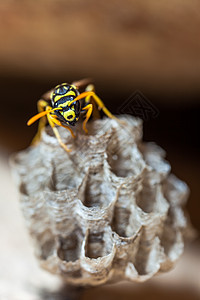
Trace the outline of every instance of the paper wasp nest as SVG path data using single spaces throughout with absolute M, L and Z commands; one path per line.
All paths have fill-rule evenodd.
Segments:
M 72 138 L 67 129 L 59 128 L 60 134 L 72 152 L 66 153 L 60 146 L 48 127 L 44 133 L 39 144 L 15 155 L 13 162 L 14 169 L 21 196 L 21 204 L 28 228 L 35 244 L 36 254 L 42 267 L 53 273 L 58 274 L 69 283 L 77 285 L 94 285 L 126 279 L 136 281 L 144 281 L 159 272 L 169 270 L 182 253 L 184 245 L 183 238 L 187 223 L 182 209 L 188 196 L 188 186 L 170 173 L 170 164 L 164 160 L 165 152 L 155 144 L 142 142 L 142 122 L 138 119 L 127 116 L 123 118 L 126 123 L 126 127 L 114 120 L 106 118 L 102 120 L 93 121 L 88 124 L 89 134 L 85 134 L 79 123 L 76 127 L 76 139 Z

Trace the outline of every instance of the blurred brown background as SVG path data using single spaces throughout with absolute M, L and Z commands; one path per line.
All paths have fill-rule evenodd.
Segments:
M 25 125 L 29 117 L 36 113 L 36 102 L 43 93 L 57 84 L 63 82 L 70 82 L 86 77 L 92 77 L 95 82 L 97 94 L 101 97 L 108 108 L 114 113 L 119 113 L 121 107 L 134 92 L 138 91 L 140 98 L 140 104 L 150 103 L 157 112 L 156 116 L 151 114 L 144 118 L 144 141 L 154 141 L 166 150 L 168 159 L 172 166 L 172 171 L 181 179 L 187 182 L 191 190 L 191 195 L 187 206 L 193 225 L 200 231 L 199 172 L 200 163 L 199 154 L 200 72 L 200 2 L 196 0 L 153 1 L 135 0 L 112 0 L 108 1 L 86 0 L 53 0 L 45 1 L 21 0 L 17 1 L 7 0 L 0 0 L 0 88 L 1 107 L 0 130 L 0 150 L 8 154 L 14 151 L 22 149 L 28 146 L 37 128 L 37 123 L 30 128 Z M 129 113 L 141 116 L 140 112 L 129 109 Z

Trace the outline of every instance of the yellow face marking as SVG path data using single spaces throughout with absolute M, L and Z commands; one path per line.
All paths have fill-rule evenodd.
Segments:
M 69 121 L 73 121 L 75 118 L 75 112 L 73 110 L 69 110 L 63 113 L 62 114 L 65 119 Z
M 67 96 L 76 96 L 76 93 L 72 90 L 73 91 L 69 91 L 64 95 Z
M 65 108 L 65 107 L 69 106 L 70 101 L 67 101 L 58 105 L 59 109 L 61 106 L 61 108 Z

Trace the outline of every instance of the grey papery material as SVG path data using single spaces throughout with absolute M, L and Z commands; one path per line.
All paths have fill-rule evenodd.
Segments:
M 164 160 L 165 152 L 155 144 L 142 142 L 142 121 L 129 116 L 120 117 L 127 125 L 121 124 L 115 120 L 106 118 L 102 120 L 93 121 L 88 124 L 89 134 L 85 134 L 81 127 L 81 123 L 77 124 L 75 133 L 77 137 L 73 139 L 68 131 L 63 128 L 59 128 L 60 135 L 72 152 L 67 153 L 60 146 L 49 128 L 44 131 L 39 144 L 15 155 L 12 160 L 13 170 L 20 192 L 21 204 L 26 223 L 34 242 L 36 253 L 42 267 L 51 272 L 59 275 L 69 283 L 77 285 L 97 285 L 107 282 L 113 282 L 126 279 L 134 281 L 145 281 L 159 272 L 170 270 L 183 251 L 185 231 L 187 227 L 187 221 L 182 209 L 188 197 L 188 186 L 170 173 L 170 164 Z

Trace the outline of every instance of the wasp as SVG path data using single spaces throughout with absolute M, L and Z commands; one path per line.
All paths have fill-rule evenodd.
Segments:
M 47 121 L 51 127 L 58 141 L 61 146 L 65 151 L 70 152 L 71 150 L 66 146 L 62 140 L 56 125 L 61 126 L 69 130 L 73 138 L 75 138 L 75 135 L 71 127 L 71 126 L 75 126 L 80 117 L 81 113 L 85 112 L 85 119 L 83 122 L 83 129 L 87 134 L 88 132 L 86 125 L 91 115 L 95 109 L 102 110 L 110 118 L 118 120 L 105 106 L 101 99 L 97 96 L 95 92 L 94 85 L 88 82 L 89 81 L 86 79 L 71 83 L 73 84 L 64 83 L 57 85 L 55 88 L 43 95 L 42 99 L 38 100 L 37 105 L 38 109 L 38 113 L 30 119 L 27 123 L 28 126 L 32 124 L 39 119 L 40 119 L 37 133 L 33 139 L 32 144 L 36 144 L 40 139 L 42 131 L 46 125 Z M 85 90 L 82 92 L 78 91 L 85 86 Z

